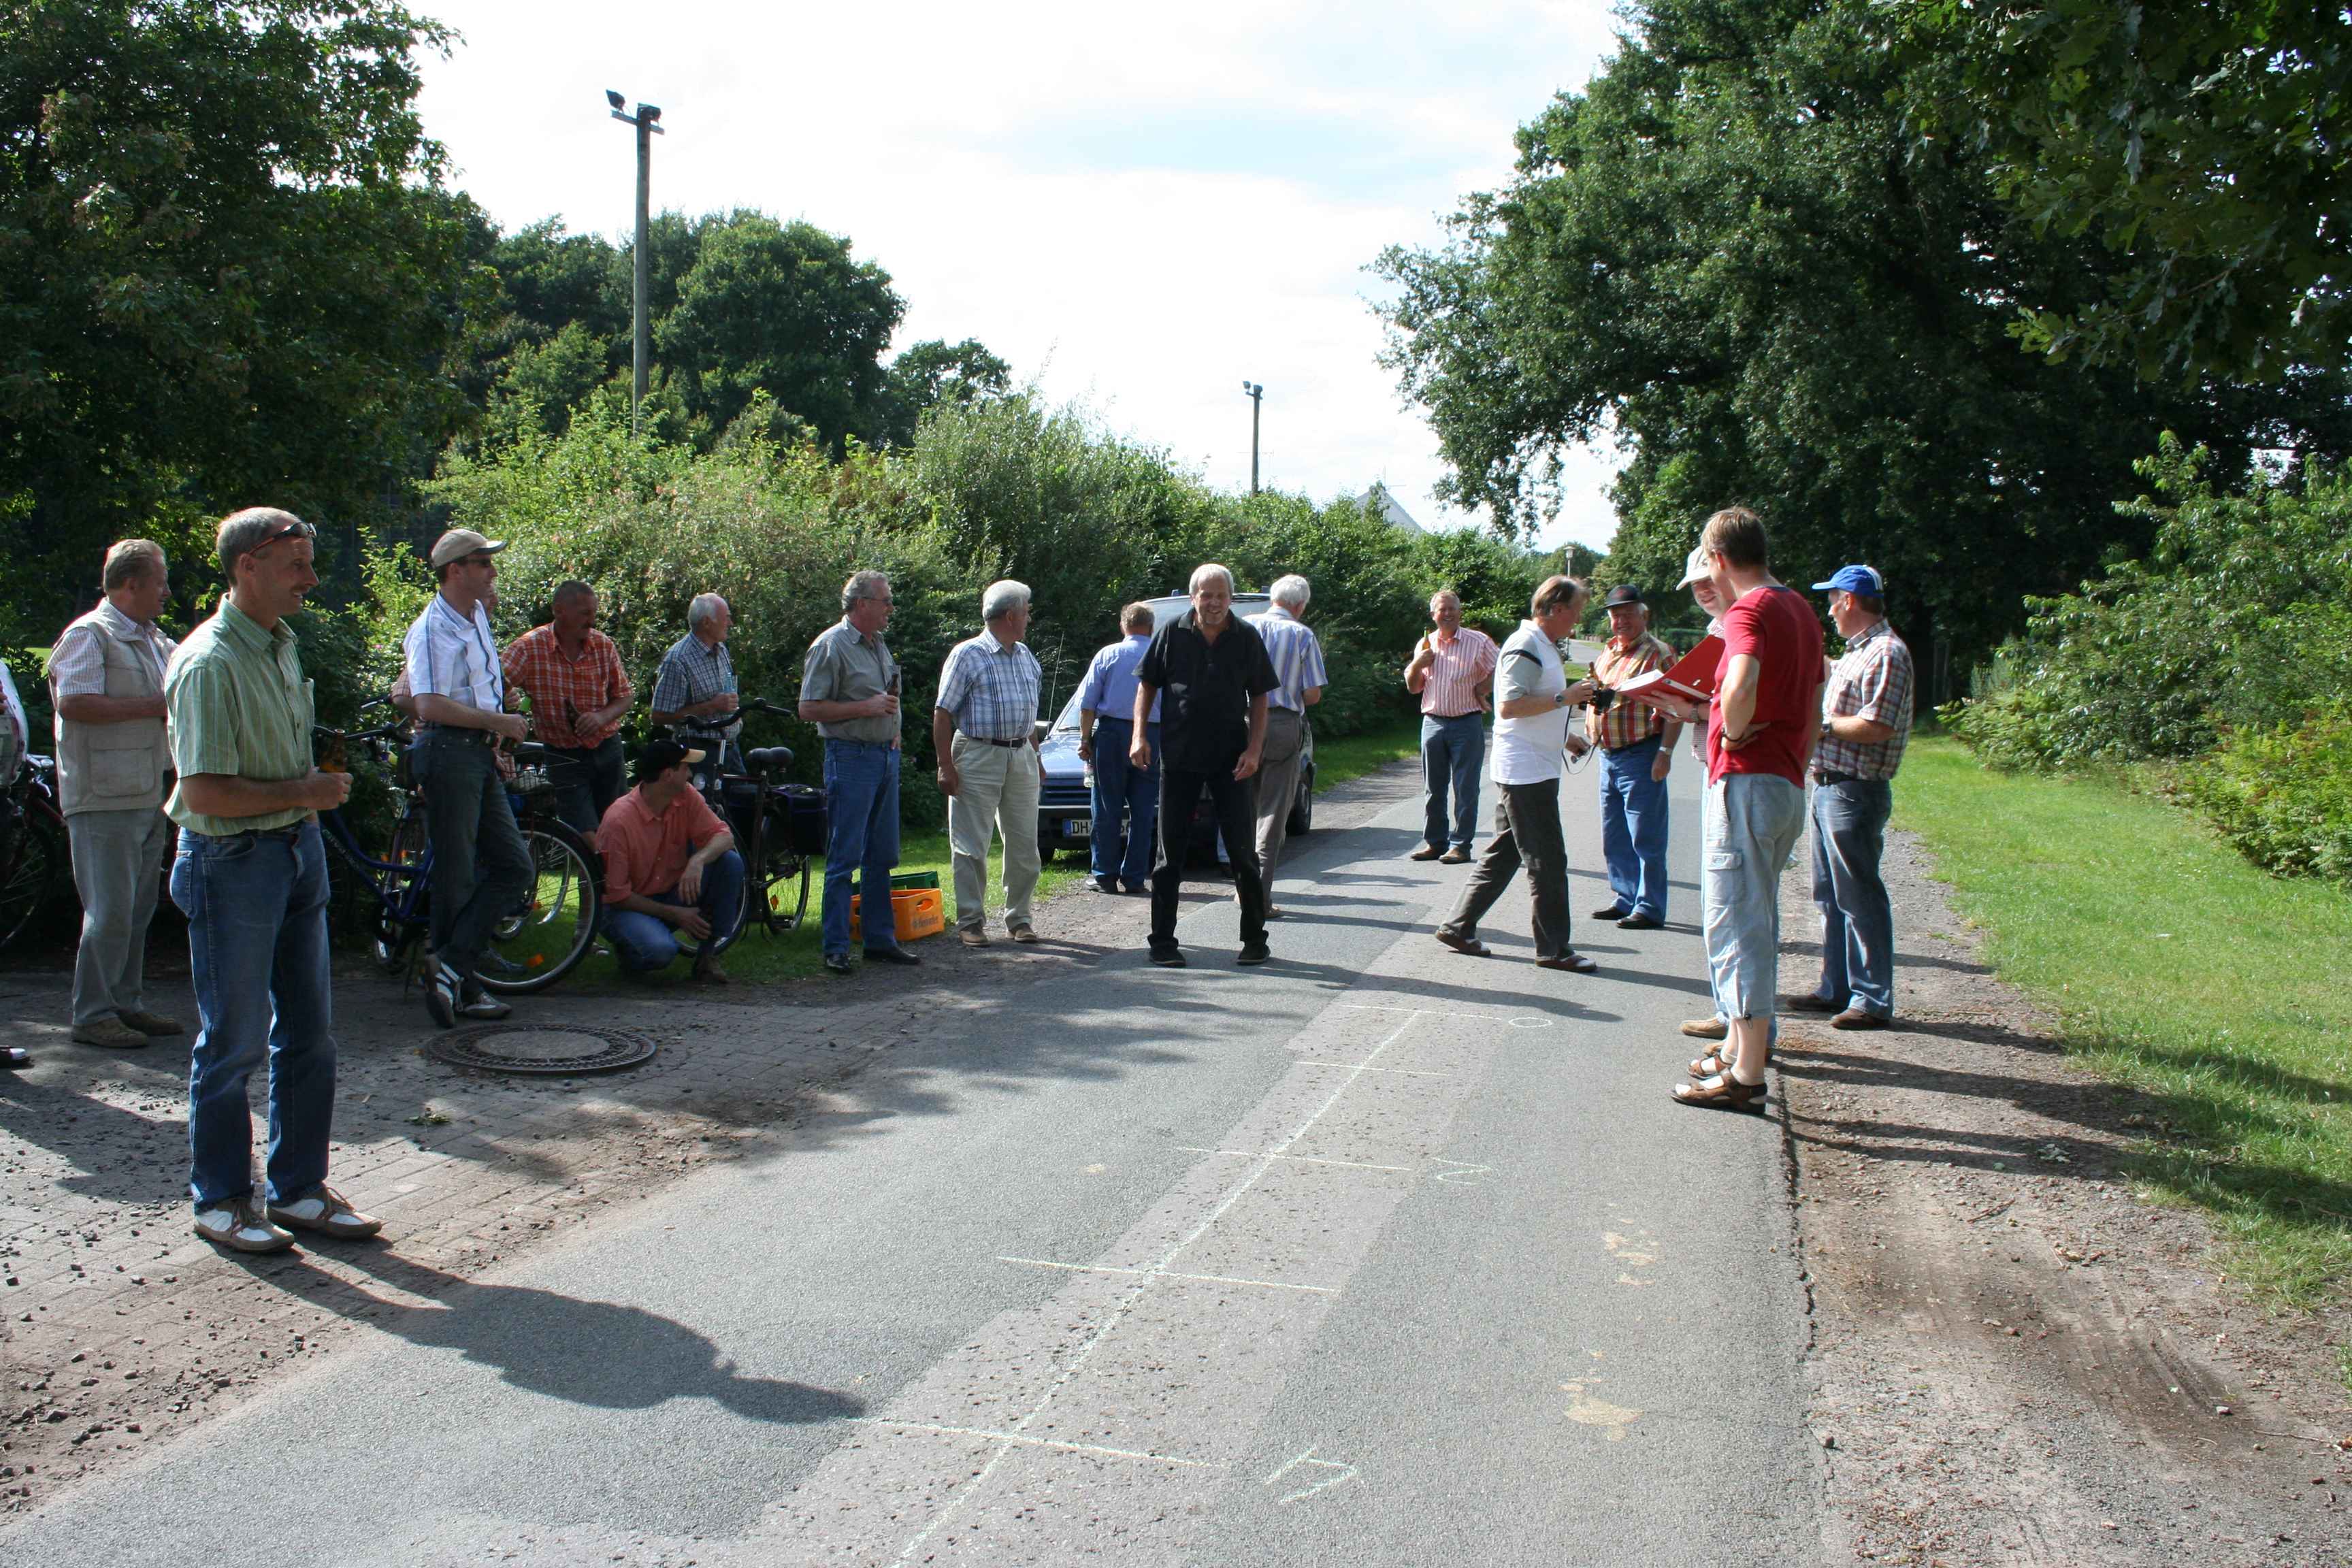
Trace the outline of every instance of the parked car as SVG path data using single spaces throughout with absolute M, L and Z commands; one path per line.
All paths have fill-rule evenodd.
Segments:
M 1040 754 L 1046 775 L 1040 791 L 1039 841 L 1041 855 L 1059 849 L 1086 853 L 1090 847 L 1092 829 L 1091 773 L 1078 757 L 1080 696 L 1075 689 L 1040 742 Z M 1305 726 L 1302 761 L 1291 805 L 1288 834 L 1295 838 L 1311 830 L 1315 776 L 1314 740 L 1311 722 Z M 1212 849 L 1221 863 L 1226 858 L 1211 815 L 1204 809 L 1195 815 L 1193 849 Z M 1190 606 L 1187 595 L 1171 595 L 1148 601 L 1158 626 L 1180 617 Z M 1235 594 L 1232 613 L 1247 617 L 1264 613 L 1272 604 L 1265 593 Z

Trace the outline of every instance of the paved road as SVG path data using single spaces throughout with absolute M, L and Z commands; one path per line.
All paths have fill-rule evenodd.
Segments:
M 1534 969 L 1517 889 L 1486 932 L 1499 958 L 1465 960 L 1427 938 L 1465 872 L 1401 858 L 1417 838 L 1418 801 L 1400 801 L 1364 828 L 1312 837 L 1288 868 L 1272 966 L 1235 970 L 1231 903 L 1198 909 L 1182 928 L 1195 966 L 1170 973 L 1126 952 L 1023 992 L 962 1036 L 896 1050 L 753 1158 L 706 1172 L 558 1251 L 429 1303 L 414 1291 L 446 1283 L 387 1248 L 341 1248 L 388 1303 L 379 1336 L 0 1535 L 6 1561 L 132 1564 L 702 1563 L 1739 1564 L 1816 1556 L 1815 1465 L 1798 1417 L 1804 1300 L 1789 1245 L 1776 1122 L 1680 1110 L 1664 1096 L 1687 1057 L 1671 1025 L 1698 1009 L 1694 780 L 1687 755 L 1676 771 L 1675 927 L 1640 935 L 1579 922 L 1604 973 L 1584 978 Z M 1601 902 L 1589 772 L 1567 805 L 1579 910 Z

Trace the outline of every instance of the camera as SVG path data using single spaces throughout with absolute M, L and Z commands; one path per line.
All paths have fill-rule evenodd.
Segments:
M 1607 713 L 1615 700 L 1617 694 L 1613 689 L 1600 685 L 1596 682 L 1588 705 L 1596 715 Z

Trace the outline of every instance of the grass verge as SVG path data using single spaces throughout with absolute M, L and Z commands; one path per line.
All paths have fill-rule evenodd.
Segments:
M 1999 773 L 1983 769 L 1956 741 L 1932 738 L 1914 743 L 1897 785 L 1895 823 L 1926 839 L 1961 912 L 1989 931 L 1989 955 L 2000 973 L 2061 1017 L 2067 1049 L 2094 1069 L 2142 1092 L 2148 1134 L 2134 1153 L 2134 1173 L 2154 1195 L 2208 1210 L 2236 1251 L 2231 1271 L 2278 1299 L 2304 1308 L 2322 1303 L 2352 1270 L 2352 898 L 2326 883 L 2279 879 L 2259 870 L 2178 809 L 2102 779 Z
M 1421 721 L 1416 717 L 1401 717 L 1349 737 L 1325 742 L 1318 739 L 1316 747 L 1316 785 L 1319 794 L 1399 760 L 1419 755 Z

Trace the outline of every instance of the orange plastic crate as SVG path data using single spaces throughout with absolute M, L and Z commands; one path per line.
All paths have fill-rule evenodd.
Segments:
M 896 933 L 900 942 L 917 940 L 941 932 L 945 928 L 943 893 L 935 888 L 893 891 L 891 899 Z M 862 895 L 852 895 L 850 910 L 851 939 L 862 940 L 861 909 Z

